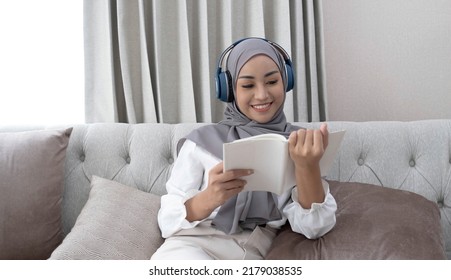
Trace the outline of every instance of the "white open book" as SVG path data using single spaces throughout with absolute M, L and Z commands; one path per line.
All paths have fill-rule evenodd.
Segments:
M 296 185 L 294 170 L 294 164 L 289 155 L 288 148 L 288 141 L 284 136 L 276 134 L 262 134 L 255 136 L 237 140 L 223 145 L 223 156 L 224 170 L 239 169 L 253 169 L 254 173 L 242 178 L 247 181 L 244 191 L 266 191 L 275 193 L 279 195 Z M 320 161 L 321 177 L 326 176 L 333 162 L 341 144 L 345 131 L 329 132 L 329 142 L 324 154 Z

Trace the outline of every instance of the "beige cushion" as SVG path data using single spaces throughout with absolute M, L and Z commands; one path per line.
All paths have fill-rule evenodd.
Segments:
M 64 166 L 68 142 L 71 129 L 64 130 L 44 130 L 8 133 L 0 133 L 0 259 L 46 259 L 62 240 L 61 212 L 62 196 L 64 180 Z
M 330 181 L 330 189 L 338 204 L 336 226 L 327 234 L 316 240 L 310 240 L 299 234 L 292 232 L 289 226 L 285 226 L 275 239 L 267 256 L 268 259 L 445 259 L 442 231 L 438 206 L 434 203 L 415 193 L 359 183 L 343 183 Z
M 50 259 L 138 259 L 144 260 L 149 258 L 163 242 L 157 221 L 157 214 L 160 207 L 160 196 L 142 191 L 113 181 L 93 176 L 91 183 L 91 189 L 88 200 L 81 212 L 72 230 L 66 237 L 63 242 L 53 253 Z

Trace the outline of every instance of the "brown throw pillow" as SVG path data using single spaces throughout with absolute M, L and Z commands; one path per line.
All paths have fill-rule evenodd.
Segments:
M 6 133 L 0 133 L 0 259 L 47 259 L 51 253 L 62 241 L 62 196 L 64 181 L 64 166 L 67 146 L 72 128 L 63 130 L 43 130 L 23 132 Z
M 148 260 L 156 250 L 163 242 L 157 221 L 157 216 L 160 205 L 160 196 L 142 191 L 113 181 L 93 176 L 91 183 L 91 189 L 88 200 L 71 231 L 66 237 L 63 242 L 53 253 L 50 259 L 73 259 L 90 260 L 94 259 L 115 260 L 129 259 L 142 260 Z
M 346 183 L 330 181 L 330 190 L 337 202 L 338 207 L 336 215 L 337 223 L 331 231 L 319 239 L 309 240 L 300 234 L 292 232 L 288 224 L 284 226 L 275 239 L 269 252 L 265 258 L 269 259 L 317 259 L 354 260 L 361 259 L 365 260 L 374 259 L 446 259 L 443 241 L 443 234 L 440 222 L 440 213 L 436 204 L 415 193 L 383 187 L 359 183 Z

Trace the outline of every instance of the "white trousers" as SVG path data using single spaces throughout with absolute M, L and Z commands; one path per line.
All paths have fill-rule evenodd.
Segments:
M 254 231 L 247 230 L 237 234 L 228 235 L 217 229 L 211 226 L 211 221 L 206 221 L 201 223 L 193 229 L 182 230 L 175 235 L 166 239 L 159 249 L 155 252 L 151 258 L 153 260 L 230 260 L 251 259 L 256 260 L 264 258 L 270 247 L 275 236 L 276 230 L 269 227 L 256 227 Z

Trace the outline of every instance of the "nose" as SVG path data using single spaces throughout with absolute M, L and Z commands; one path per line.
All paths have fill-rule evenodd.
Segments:
M 258 86 L 254 94 L 254 98 L 258 100 L 266 100 L 268 96 L 268 92 L 266 88 L 263 86 Z

